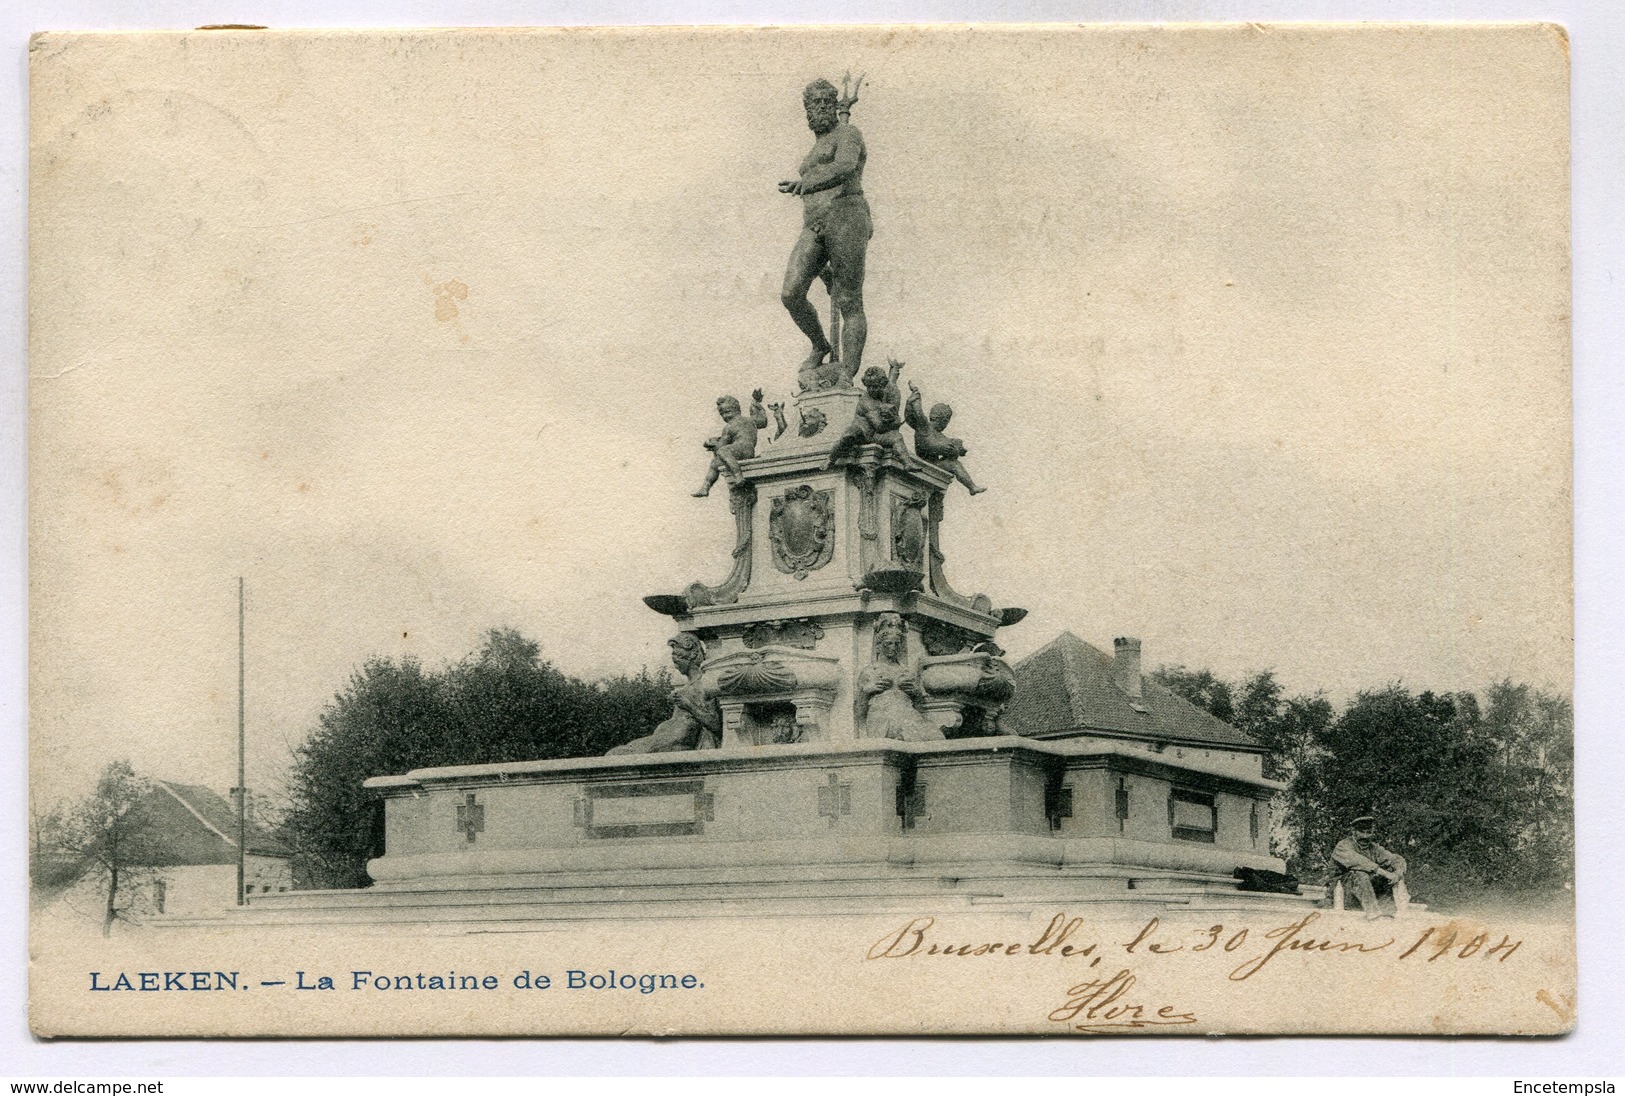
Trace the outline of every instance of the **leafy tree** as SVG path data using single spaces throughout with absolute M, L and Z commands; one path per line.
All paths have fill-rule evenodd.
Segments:
M 1447 903 L 1493 890 L 1499 893 L 1548 891 L 1572 883 L 1573 819 L 1572 708 L 1567 698 L 1506 680 L 1487 689 L 1483 704 L 1473 693 L 1413 694 L 1398 685 L 1361 693 L 1338 713 L 1323 694 L 1287 697 L 1270 670 L 1233 684 L 1208 672 L 1177 666 L 1156 671 L 1155 679 L 1260 741 L 1267 749 L 1263 775 L 1289 784 L 1276 799 L 1272 847 L 1301 878 L 1319 880 L 1330 850 L 1357 815 L 1378 816 L 1382 841 L 1412 861 L 1415 889 L 1430 901 Z
M 1359 694 L 1318 739 L 1290 794 L 1303 825 L 1302 857 L 1304 869 L 1316 874 L 1330 850 L 1356 816 L 1369 813 L 1378 819 L 1380 841 L 1413 863 L 1413 888 L 1433 901 L 1459 898 L 1515 882 L 1523 856 L 1519 821 L 1507 797 L 1507 784 L 1497 764 L 1496 743 L 1484 732 L 1480 706 L 1472 694 L 1416 694 L 1396 685 Z
M 1256 673 L 1239 686 L 1233 724 L 1261 743 L 1267 751 L 1263 767 L 1264 776 L 1271 779 L 1290 781 L 1298 771 L 1315 737 L 1331 724 L 1335 714 L 1330 703 L 1322 693 L 1285 697 L 1283 688 L 1270 669 Z
M 1203 708 L 1226 723 L 1235 723 L 1235 712 L 1232 686 L 1207 670 L 1192 671 L 1181 665 L 1160 667 L 1151 675 L 1152 679 L 1199 707 Z
M 1574 829 L 1573 808 L 1573 710 L 1567 698 L 1505 679 L 1490 688 L 1480 730 L 1494 752 L 1501 783 L 1501 803 L 1523 853 L 1519 859 L 1514 881 L 1525 887 L 1551 887 L 1572 883 Z
M 109 935 L 114 924 L 137 913 L 145 883 L 150 880 L 155 838 L 147 808 L 152 785 L 136 774 L 128 761 L 120 760 L 106 765 L 91 795 L 73 807 L 51 810 L 37 817 L 31 868 L 32 881 L 45 888 L 59 888 L 89 878 L 93 883 L 101 908 L 102 934 Z
M 477 654 L 437 671 L 426 670 L 415 660 L 373 659 L 362 665 L 322 712 L 312 733 L 296 751 L 282 836 L 295 851 L 295 868 L 301 886 L 352 887 L 368 885 L 365 864 L 373 854 L 376 802 L 361 785 L 366 778 L 430 766 L 481 764 L 595 755 L 643 733 L 670 713 L 670 676 L 645 673 L 592 684 L 567 676 L 540 657 L 539 646 L 512 629 L 491 630 Z

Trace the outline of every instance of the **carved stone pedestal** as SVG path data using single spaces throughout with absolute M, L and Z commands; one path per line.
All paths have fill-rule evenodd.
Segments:
M 1237 894 L 1231 873 L 1237 866 L 1283 870 L 1268 849 L 1268 801 L 1281 784 L 1187 765 L 1169 765 L 1138 751 L 998 737 L 934 743 L 860 742 L 827 746 L 808 744 L 427 769 L 367 781 L 383 802 L 383 845 L 368 869 L 377 884 L 368 890 L 256 895 L 246 917 L 270 921 L 507 923 L 606 916 L 681 917 L 783 912 L 843 914 L 1048 904 L 1146 916 L 1199 901 L 1309 908 L 1307 898 Z M 1172 797 L 1195 792 L 1212 805 L 1214 828 L 1206 841 L 1177 840 L 1168 807 Z M 483 825 L 472 831 L 466 819 L 477 808 Z
M 944 497 L 954 486 L 951 476 L 934 465 L 871 444 L 830 468 L 830 449 L 850 421 L 859 396 L 851 387 L 801 394 L 789 432 L 741 463 L 741 474 L 729 488 L 729 513 L 737 535 L 727 575 L 717 586 L 695 581 L 683 594 L 653 595 L 645 601 L 703 640 L 709 656 L 701 678 L 722 709 L 726 747 L 769 748 L 800 742 L 851 743 L 870 734 L 856 710 L 858 676 L 875 660 L 875 621 L 891 612 L 903 620 L 907 636 L 899 665 L 907 677 L 919 675 L 924 694 L 914 699 L 916 710 L 949 735 L 993 733 L 1012 680 L 1004 664 L 984 650 L 1000 627 L 1020 619 L 1023 610 L 996 610 L 988 597 L 960 595 L 946 581 L 941 543 Z M 801 437 L 796 425 L 824 418 L 824 428 Z M 717 521 L 713 503 L 703 519 Z

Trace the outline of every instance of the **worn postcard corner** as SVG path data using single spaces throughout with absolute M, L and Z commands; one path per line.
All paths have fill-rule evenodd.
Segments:
M 30 48 L 31 1025 L 40 1036 L 724 1034 L 1563 1034 L 1575 1025 L 1567 33 L 1553 24 L 286 32 L 35 35 Z

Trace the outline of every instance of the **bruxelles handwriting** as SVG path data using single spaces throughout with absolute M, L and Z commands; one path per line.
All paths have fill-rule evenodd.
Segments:
M 1344 934 L 1353 927 L 1325 921 L 1319 912 L 1309 912 L 1292 922 L 1257 931 L 1248 926 L 1218 924 L 1194 929 L 1183 926 L 1165 926 L 1159 917 L 1152 917 L 1123 945 L 1088 939 L 1083 918 L 1056 913 L 1036 939 L 1011 938 L 966 940 L 949 938 L 933 916 L 916 917 L 877 940 L 866 952 L 869 960 L 938 956 L 961 958 L 1004 958 L 1036 956 L 1087 959 L 1090 968 L 1099 964 L 1103 956 L 1121 947 L 1125 954 L 1138 957 L 1216 952 L 1232 954 L 1241 961 L 1227 974 L 1230 981 L 1246 981 L 1286 954 L 1345 957 L 1387 952 L 1402 961 L 1416 955 L 1418 961 L 1489 959 L 1505 962 L 1522 944 L 1504 933 L 1495 944 L 1489 931 L 1467 931 L 1455 923 L 1424 927 L 1404 951 L 1394 951 L 1400 939 L 1392 935 L 1361 939 L 1349 938 Z
M 1125 999 L 1137 980 L 1130 970 L 1124 969 L 1109 978 L 1092 980 L 1068 989 L 1066 1003 L 1048 1014 L 1051 1021 L 1072 1023 L 1075 1030 L 1088 1033 L 1111 1033 L 1192 1024 L 1197 1021 L 1194 1012 L 1177 1011 L 1176 1006 L 1166 1005 L 1155 1007 L 1137 1004 Z
M 959 943 L 927 942 L 927 933 L 935 926 L 935 917 L 921 917 L 911 920 L 900 929 L 883 937 L 868 949 L 867 959 L 902 958 L 918 955 L 951 955 L 960 957 L 1038 955 L 1065 957 L 1093 955 L 1097 947 L 1095 943 L 1079 946 L 1068 942 L 1083 924 L 1081 916 L 1067 919 L 1064 914 L 1056 914 L 1037 939 L 1029 943 L 998 941 Z

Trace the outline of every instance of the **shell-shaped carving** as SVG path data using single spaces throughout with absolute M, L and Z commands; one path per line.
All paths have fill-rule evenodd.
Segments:
M 721 693 L 729 695 L 787 691 L 797 686 L 796 674 L 781 662 L 756 654 L 745 661 L 726 666 L 718 670 L 717 687 Z
M 768 646 L 758 650 L 738 651 L 707 662 L 704 669 L 704 678 L 718 694 L 728 696 L 754 696 L 810 692 L 832 695 L 842 679 L 841 662 L 836 658 L 812 654 L 784 646 Z

